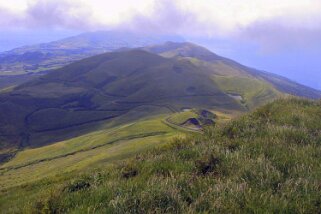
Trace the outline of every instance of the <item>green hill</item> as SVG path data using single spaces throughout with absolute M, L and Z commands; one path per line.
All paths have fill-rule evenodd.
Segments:
M 49 213 L 152 213 L 156 212 L 163 213 L 318 213 L 320 209 L 320 186 L 321 124 L 321 102 L 296 99 L 278 100 L 230 122 L 208 128 L 204 133 L 177 138 L 157 147 L 120 161 L 93 155 L 95 164 L 59 173 L 40 180 L 34 180 L 22 185 L 9 183 L 13 179 L 23 179 L 30 170 L 25 170 L 25 174 L 15 173 L 15 168 L 1 174 L 0 208 L 5 213 L 34 213 L 38 212 Z M 53 164 L 42 167 L 49 171 Z M 106 150 L 101 150 L 100 155 L 104 154 Z
M 160 113 L 178 111 L 186 107 L 190 108 L 221 109 L 240 111 L 245 111 L 244 107 L 220 90 L 208 76 L 200 72 L 196 66 L 188 62 L 165 58 L 154 54 L 139 50 L 109 53 L 88 58 L 52 72 L 16 87 L 10 91 L 0 95 L 0 130 L 2 134 L 2 148 L 15 147 L 15 148 L 36 147 L 78 136 L 95 130 L 104 123 L 114 121 L 118 118 L 144 106 L 153 106 L 151 112 L 143 110 L 145 117 L 156 115 Z M 137 116 L 122 120 L 126 123 L 139 119 L 143 116 L 136 112 Z
M 280 100 L 255 110 L 260 106 L 282 97 L 299 96 L 316 99 L 320 97 L 320 92 L 275 75 L 249 68 L 215 54 L 202 47 L 189 43 L 170 43 L 136 49 L 124 49 L 87 58 L 41 75 L 7 76 L 0 84 L 0 210 L 6 213 L 71 213 L 93 212 L 104 213 L 148 213 L 157 210 L 161 213 L 221 212 L 226 213 L 245 212 L 291 212 L 298 209 L 302 213 L 314 213 L 321 200 L 315 192 L 318 185 L 320 166 L 316 160 L 320 152 L 320 102 L 294 99 Z M 254 110 L 252 114 L 240 117 L 244 113 Z M 241 118 L 229 122 L 234 117 Z
M 224 114 L 238 114 L 250 110 L 273 100 L 290 94 L 314 98 L 320 97 L 320 92 L 297 84 L 280 77 L 271 75 L 246 67 L 228 59 L 219 56 L 202 47 L 189 43 L 175 43 L 169 42 L 162 45 L 130 50 L 121 50 L 90 57 L 47 73 L 15 87 L 7 88 L 1 91 L 0 96 L 0 162 L 4 162 L 26 148 L 36 148 L 63 141 L 88 134 L 96 131 L 105 130 L 152 117 L 179 112 L 185 109 L 202 109 L 220 112 Z M 192 122 L 193 118 L 186 118 L 187 126 Z
M 158 54 L 165 57 L 176 58 L 183 60 L 187 60 L 207 71 L 207 75 L 211 75 L 214 80 L 220 87 L 224 91 L 228 93 L 241 95 L 250 108 L 262 104 L 267 100 L 269 100 L 279 96 L 279 92 L 304 97 L 315 99 L 321 98 L 321 92 L 294 82 L 284 77 L 274 74 L 254 69 L 240 64 L 234 61 L 215 54 L 205 48 L 192 43 L 187 43 L 167 42 L 166 44 L 147 47 L 143 49 Z

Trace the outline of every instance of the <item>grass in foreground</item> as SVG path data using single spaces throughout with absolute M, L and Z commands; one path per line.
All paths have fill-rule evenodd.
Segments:
M 320 196 L 321 165 L 320 161 L 321 153 L 321 103 L 303 100 L 292 99 L 290 100 L 280 100 L 261 108 L 254 112 L 222 126 L 208 129 L 203 136 L 197 135 L 186 138 L 178 138 L 172 142 L 113 165 L 85 171 L 81 174 L 77 173 L 61 174 L 54 178 L 46 179 L 26 185 L 2 190 L 0 200 L 1 210 L 10 213 L 26 212 L 31 213 L 145 213 L 276 213 L 320 213 L 321 195 Z

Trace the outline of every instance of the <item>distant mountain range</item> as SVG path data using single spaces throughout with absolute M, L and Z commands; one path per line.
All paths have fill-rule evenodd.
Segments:
M 124 47 L 130 48 L 141 47 L 165 42 L 168 41 L 185 41 L 182 38 L 174 36 L 162 36 L 137 34 L 129 32 L 107 31 L 98 31 L 96 32 L 90 32 L 71 37 L 53 42 L 21 47 L 6 52 L 0 53 L 0 75 L 9 73 L 18 74 L 23 74 L 27 72 L 36 72 L 58 68 L 78 60 L 91 56 L 112 51 Z
M 136 49 L 124 49 L 87 58 L 48 73 L 15 87 L 7 89 L 0 94 L 0 118 L 1 148 L 11 148 L 38 147 L 89 132 L 103 122 L 112 121 L 116 124 L 127 123 L 137 120 L 147 115 L 151 116 L 163 113 L 165 108 L 167 112 L 177 112 L 187 109 L 229 110 L 239 112 L 244 112 L 283 96 L 292 95 L 310 98 L 321 98 L 321 92 L 298 84 L 279 76 L 249 68 L 229 59 L 219 56 L 200 46 L 190 43 L 181 43 L 167 42 L 166 44 Z M 146 110 L 146 107 L 154 107 L 154 110 Z

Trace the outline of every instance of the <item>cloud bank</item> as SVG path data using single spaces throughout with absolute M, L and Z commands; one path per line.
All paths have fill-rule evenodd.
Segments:
M 120 29 L 125 30 L 171 34 L 178 34 L 193 37 L 203 36 L 217 38 L 225 38 L 251 41 L 260 44 L 263 50 L 268 51 L 280 46 L 292 47 L 294 43 L 297 46 L 307 46 L 312 45 L 319 40 L 321 33 L 321 1 L 317 0 L 245 0 L 239 1 L 213 0 L 109 0 L 13 0 L 0 2 L 0 25 L 1 29 L 18 28 L 55 28 L 79 30 L 85 31 L 92 30 Z

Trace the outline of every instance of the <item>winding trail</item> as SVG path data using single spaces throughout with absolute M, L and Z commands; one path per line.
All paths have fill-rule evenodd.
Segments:
M 177 124 L 174 123 L 170 121 L 171 116 L 167 117 L 166 119 L 162 120 L 163 123 L 168 126 L 172 128 L 177 129 L 183 131 L 198 133 L 203 133 L 202 129 L 198 128 L 191 128 L 187 127 Z

